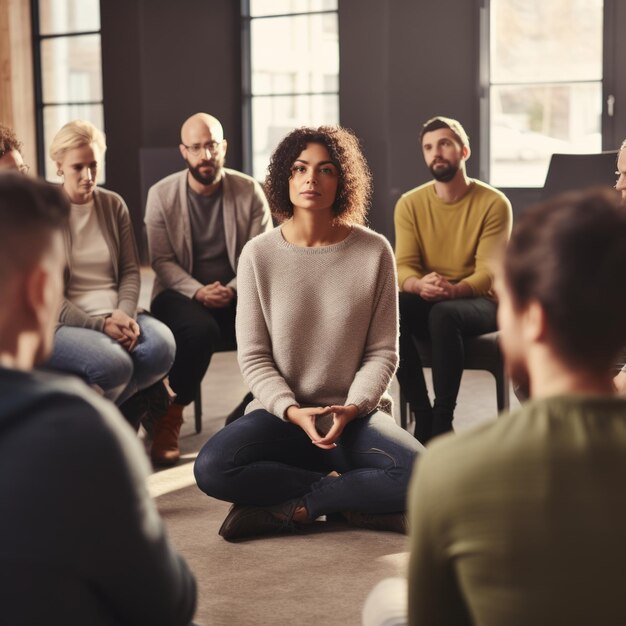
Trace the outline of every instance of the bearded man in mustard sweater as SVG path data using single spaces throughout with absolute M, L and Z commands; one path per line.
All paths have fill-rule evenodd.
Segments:
M 400 364 L 397 374 L 399 383 L 415 417 L 415 437 L 425 444 L 431 437 L 451 430 L 464 362 L 464 337 L 496 331 L 496 305 L 490 260 L 509 237 L 512 225 L 511 203 L 501 192 L 480 181 L 467 177 L 465 164 L 470 155 L 469 137 L 458 121 L 440 116 L 427 121 L 419 134 L 424 158 L 435 179 L 401 195 L 395 209 L 396 258 L 400 291 Z M 432 345 L 432 366 L 434 402 L 430 401 L 418 352 L 413 337 L 429 338 Z

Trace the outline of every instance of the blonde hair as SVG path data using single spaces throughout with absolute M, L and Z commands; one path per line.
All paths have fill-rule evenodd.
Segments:
M 620 150 L 625 149 L 626 147 L 626 140 L 625 138 L 621 145 Z
M 69 150 L 93 144 L 99 148 L 102 157 L 106 149 L 105 135 L 91 123 L 83 120 L 74 120 L 64 125 L 55 135 L 50 145 L 49 154 L 51 158 L 55 163 L 59 163 L 62 159 L 65 152 Z

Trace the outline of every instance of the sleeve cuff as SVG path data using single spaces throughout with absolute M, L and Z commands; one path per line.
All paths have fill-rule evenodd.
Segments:
M 286 411 L 290 406 L 294 405 L 299 407 L 300 406 L 297 402 L 294 396 L 285 396 L 287 397 L 282 397 L 274 403 L 274 409 L 272 413 L 284 421 L 288 421 L 286 415 L 285 416 Z
M 118 301 L 118 308 L 128 315 L 134 319 L 136 318 L 136 314 L 137 310 L 136 304 L 132 301 L 128 300 Z
M 348 397 L 345 402 L 345 405 L 354 405 L 358 407 L 358 413 L 357 418 L 367 415 L 372 412 L 375 407 L 370 399 L 361 397 L 362 398 L 356 397 L 352 398 Z
M 174 291 L 177 291 L 183 295 L 187 296 L 189 299 L 193 299 L 197 291 L 204 286 L 203 284 L 198 281 L 193 280 L 185 283 L 185 284 L 180 286 L 179 288 L 171 287 Z

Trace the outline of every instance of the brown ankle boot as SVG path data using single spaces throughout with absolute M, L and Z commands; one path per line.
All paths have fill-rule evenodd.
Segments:
M 179 435 L 183 420 L 182 414 L 184 407 L 183 405 L 172 403 L 165 414 L 158 420 L 154 426 L 153 442 L 151 450 L 151 457 L 154 464 L 162 466 L 170 466 L 176 464 L 180 457 L 180 452 L 178 444 Z

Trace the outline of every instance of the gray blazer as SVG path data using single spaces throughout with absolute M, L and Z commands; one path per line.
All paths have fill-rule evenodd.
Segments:
M 165 289 L 171 289 L 191 298 L 203 285 L 192 276 L 193 268 L 192 238 L 187 197 L 187 169 L 166 177 L 151 187 L 147 198 L 145 220 L 151 264 L 156 274 L 152 295 L 152 300 Z M 231 266 L 236 274 L 239 257 L 244 245 L 255 236 L 273 228 L 268 203 L 258 182 L 251 177 L 226 167 L 223 182 L 223 199 L 224 225 L 227 253 Z M 236 277 L 227 284 L 236 290 Z

